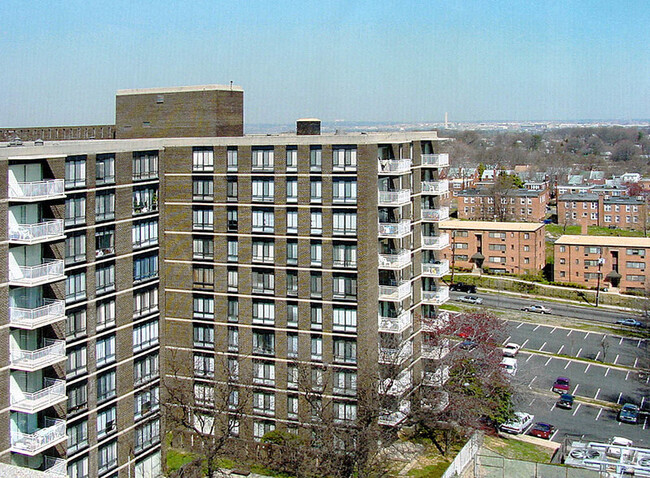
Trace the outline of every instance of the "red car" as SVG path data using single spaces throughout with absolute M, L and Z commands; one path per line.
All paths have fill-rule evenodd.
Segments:
M 542 422 L 537 422 L 534 426 L 529 433 L 533 436 L 540 438 L 546 439 L 550 439 L 550 438 L 555 430 L 555 426 Z
M 564 394 L 565 393 L 569 393 L 570 383 L 570 382 L 569 378 L 559 376 L 556 380 L 553 385 L 552 391 L 556 393 Z

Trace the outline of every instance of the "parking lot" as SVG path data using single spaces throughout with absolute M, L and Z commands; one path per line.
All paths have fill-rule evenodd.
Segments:
M 518 372 L 513 379 L 516 391 L 514 396 L 515 408 L 535 415 L 535 421 L 547 422 L 557 427 L 553 440 L 560 441 L 567 435 L 580 436 L 587 440 L 606 441 L 613 436 L 622 436 L 632 439 L 638 446 L 650 446 L 650 383 L 646 374 L 639 374 L 638 367 L 642 360 L 647 360 L 647 341 L 643 340 L 565 328 L 518 322 L 508 322 L 508 342 L 520 343 L 528 351 L 518 353 Z M 577 397 L 572 410 L 566 410 L 555 407 L 559 395 L 550 391 L 557 376 L 569 377 L 571 381 L 570 392 Z M 617 406 L 628 402 L 637 404 L 644 410 L 637 425 L 617 422 Z M 594 362 L 604 359 L 605 363 Z M 562 357 L 553 355 L 567 355 Z

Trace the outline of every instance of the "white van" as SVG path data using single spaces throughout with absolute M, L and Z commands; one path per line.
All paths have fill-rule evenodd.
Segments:
M 503 367 L 508 374 L 513 376 L 516 374 L 517 370 L 517 361 L 515 358 L 507 357 L 503 357 L 502 362 L 501 360 L 500 366 Z

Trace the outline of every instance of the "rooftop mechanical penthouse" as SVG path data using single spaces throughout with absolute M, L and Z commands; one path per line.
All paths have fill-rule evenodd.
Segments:
M 352 134 L 321 134 L 318 119 L 298 120 L 296 134 L 243 136 L 243 91 L 239 86 L 208 86 L 118 91 L 115 126 L 4 129 L 0 132 L 11 142 L 0 145 L 0 173 L 8 180 L 2 183 L 1 269 L 0 352 L 0 461 L 77 477 L 152 477 L 160 474 L 162 438 L 169 426 L 161 416 L 162 380 L 185 387 L 197 418 L 220 406 L 216 396 L 227 385 L 252 395 L 231 433 L 251 442 L 278 428 L 309 437 L 315 431 L 300 377 L 309 376 L 310 385 L 325 397 L 336 424 L 356 421 L 359 385 L 392 374 L 380 389 L 382 426 L 397 427 L 414 406 L 447 407 L 448 397 L 443 389 L 449 373 L 439 362 L 445 351 L 433 348 L 426 338 L 447 318 L 437 310 L 450 296 L 441 279 L 449 267 L 441 252 L 449 243 L 438 224 L 449 216 L 442 173 L 449 161 L 435 132 Z M 191 438 L 178 436 L 175 443 L 190 448 Z M 233 407 L 241 395 L 231 393 Z

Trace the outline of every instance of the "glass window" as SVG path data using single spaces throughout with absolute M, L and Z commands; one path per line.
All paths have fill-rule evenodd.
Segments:
M 238 232 L 238 212 L 237 208 L 233 207 L 227 207 L 227 230 L 230 232 Z
M 105 227 L 97 227 L 95 234 L 95 257 L 99 258 L 114 254 L 115 252 L 115 230 L 114 226 L 107 226 Z
M 141 180 L 154 179 L 158 178 L 158 151 L 145 151 L 143 152 L 133 152 L 133 180 Z
M 322 181 L 318 180 L 312 180 L 310 183 L 310 199 L 312 203 L 322 203 Z
M 227 289 L 230 291 L 237 291 L 238 287 L 238 278 L 239 278 L 237 269 L 228 269 L 227 274 Z
M 86 261 L 86 235 L 84 231 L 80 233 L 69 234 L 66 236 L 65 249 L 65 264 L 72 264 Z
M 214 211 L 212 208 L 200 207 L 195 207 L 192 212 L 193 212 L 193 230 L 201 230 L 212 231 L 214 227 Z
M 298 261 L 298 245 L 297 241 L 287 241 L 287 264 L 295 265 Z
M 228 177 L 226 185 L 226 195 L 228 201 L 236 201 L 238 197 L 238 182 L 236 177 Z
M 312 305 L 310 310 L 311 322 L 311 330 L 322 330 L 323 322 L 322 311 L 322 307 L 318 306 Z
M 239 337 L 238 328 L 234 326 L 230 326 L 228 329 L 228 350 L 234 352 L 238 351 L 239 341 Z
M 215 369 L 215 359 L 214 355 L 204 354 L 194 354 L 194 375 L 203 378 L 210 378 L 214 377 Z
M 116 304 L 115 299 L 105 301 L 97 302 L 96 309 L 97 330 L 102 330 L 108 327 L 115 325 L 116 315 Z
M 345 308 L 335 307 L 333 310 L 333 331 L 356 332 L 357 326 L 357 310 L 352 308 Z
M 286 199 L 287 203 L 296 203 L 298 199 L 298 184 L 296 179 L 287 179 L 286 184 Z
M 193 201 L 209 201 L 213 200 L 214 196 L 214 182 L 212 179 L 203 178 L 193 179 Z
M 66 301 L 67 303 L 85 299 L 86 297 L 86 276 L 85 272 L 79 272 L 77 273 L 69 274 L 66 278 Z
M 86 311 L 85 309 L 80 309 L 76 310 L 67 312 L 66 329 L 66 337 L 71 338 L 80 337 L 86 334 L 86 328 L 87 324 Z
M 97 192 L 95 199 L 95 210 L 96 220 L 99 221 L 112 220 L 115 216 L 115 193 L 111 191 L 104 192 Z
M 99 294 L 109 292 L 115 290 L 115 264 L 108 264 L 106 265 L 97 266 L 95 271 L 96 287 L 96 293 Z
M 213 171 L 214 167 L 214 154 L 212 148 L 200 147 L 193 147 L 193 171 L 198 172 L 209 172 Z
M 71 378 L 87 372 L 87 349 L 85 345 L 79 346 L 68 349 L 67 355 L 66 378 Z
M 287 171 L 297 171 L 297 147 L 293 146 L 287 146 L 286 153 L 286 167 Z
M 237 298 L 229 298 L 227 305 L 228 309 L 228 313 L 227 317 L 229 322 L 238 322 L 239 316 L 239 303 Z
M 159 377 L 159 355 L 155 353 L 134 361 L 134 384 L 137 386 L 156 379 Z
M 99 185 L 111 184 L 115 183 L 115 154 L 101 154 L 97 155 L 96 162 L 96 184 Z
M 137 452 L 159 443 L 160 439 L 160 419 L 156 419 L 137 427 L 135 431 L 135 451 Z
M 236 262 L 238 259 L 238 241 L 235 239 L 228 239 L 227 244 L 227 257 L 228 261 L 232 261 Z
M 97 412 L 97 435 L 98 439 L 99 439 L 111 432 L 116 431 L 117 427 L 116 420 L 116 407 L 111 407 Z
M 132 196 L 133 200 L 133 214 L 143 214 L 158 211 L 158 191 L 157 187 L 148 186 L 144 187 L 140 187 L 134 188 Z
M 333 212 L 333 234 L 336 235 L 353 235 L 353 236 L 357 234 L 357 220 L 356 213 L 348 212 Z
M 288 303 L 287 306 L 287 327 L 298 327 L 298 304 Z
M 270 233 L 274 232 L 274 211 L 265 209 L 254 209 L 252 212 L 252 232 L 265 232 Z
M 253 270 L 252 275 L 252 293 L 269 294 L 274 294 L 274 275 L 273 271 L 261 270 Z
M 287 210 L 287 215 L 286 219 L 287 225 L 287 234 L 298 234 L 298 210 Z
M 98 448 L 98 474 L 104 473 L 113 468 L 117 466 L 117 442 L 115 441 L 110 442 L 110 443 L 103 445 Z
M 335 171 L 356 171 L 357 165 L 357 151 L 355 146 L 335 146 L 333 149 L 333 167 Z
M 214 268 L 211 266 L 198 266 L 194 265 L 193 268 L 193 283 L 194 287 L 204 289 L 214 289 Z
M 133 276 L 134 282 L 142 281 L 159 277 L 158 276 L 158 254 L 148 254 L 150 255 L 136 257 L 133 262 Z
M 158 244 L 158 221 L 155 219 L 151 220 L 136 221 L 132 227 L 132 240 L 134 248 L 139 248 L 153 246 Z
M 322 211 L 312 211 L 310 216 L 311 222 L 311 234 L 322 234 Z
M 274 202 L 274 183 L 273 179 L 254 179 L 252 182 L 252 200 L 259 202 Z
M 65 226 L 81 225 L 86 223 L 86 200 L 85 196 L 77 195 L 79 196 L 68 196 L 65 202 Z
M 298 335 L 293 333 L 287 333 L 287 356 L 290 358 L 298 358 Z
M 353 204 L 357 202 L 357 184 L 356 180 L 336 180 L 332 182 L 333 188 L 333 203 L 342 203 Z
M 138 317 L 158 311 L 158 287 L 141 289 L 134 293 L 134 317 Z
M 286 292 L 287 296 L 298 296 L 298 275 L 297 271 L 286 271 Z
M 115 361 L 115 335 L 111 335 L 97 340 L 96 345 L 96 363 L 98 367 L 106 365 Z
M 321 172 L 322 168 L 322 147 L 318 145 L 311 145 L 310 148 L 310 172 Z
M 68 385 L 66 389 L 67 401 L 67 408 L 68 414 L 79 412 L 87 409 L 88 401 L 88 386 L 85 381 L 82 383 L 78 383 L 74 385 Z
M 322 297 L 322 273 L 310 273 L 310 293 L 312 297 Z
M 193 342 L 195 347 L 206 348 L 213 349 L 215 344 L 214 337 L 214 327 L 205 325 L 193 325 Z
M 199 259 L 214 259 L 214 246 L 212 238 L 205 237 L 195 237 L 193 240 L 193 257 Z
M 322 263 L 322 243 L 318 242 L 313 242 L 310 244 L 310 248 L 311 264 L 313 265 L 320 266 Z
M 238 167 L 238 152 L 237 147 L 227 147 L 227 171 L 237 171 Z
M 273 332 L 257 332 L 253 331 L 253 353 L 267 355 L 275 355 L 275 336 Z
M 154 320 L 133 327 L 133 352 L 136 353 L 159 344 L 159 324 L 158 320 Z
M 114 370 L 98 375 L 97 380 L 97 401 L 104 401 L 113 397 L 116 395 L 116 374 L 115 370 Z
M 253 241 L 252 248 L 252 258 L 253 262 L 270 263 L 274 263 L 275 259 L 274 252 L 274 241 Z
M 210 319 L 214 319 L 214 298 L 209 296 L 197 296 L 199 295 L 193 297 L 193 318 Z
M 252 170 L 265 171 L 273 170 L 274 166 L 274 153 L 273 148 L 263 147 L 253 147 L 252 152 Z
M 265 301 L 253 300 L 253 324 L 274 325 L 275 321 L 275 306 L 274 302 L 270 301 Z
M 71 156 L 66 158 L 65 163 L 65 188 L 74 188 L 85 187 L 86 183 L 86 156 Z
M 87 420 L 83 420 L 67 427 L 67 450 L 69 454 L 71 454 L 87 446 L 88 444 L 88 433 Z M 82 475 L 75 475 L 78 476 L 89 476 L 86 474 Z
M 134 418 L 139 418 L 148 413 L 158 410 L 160 406 L 159 389 L 157 385 L 156 387 L 136 393 L 134 397 Z

